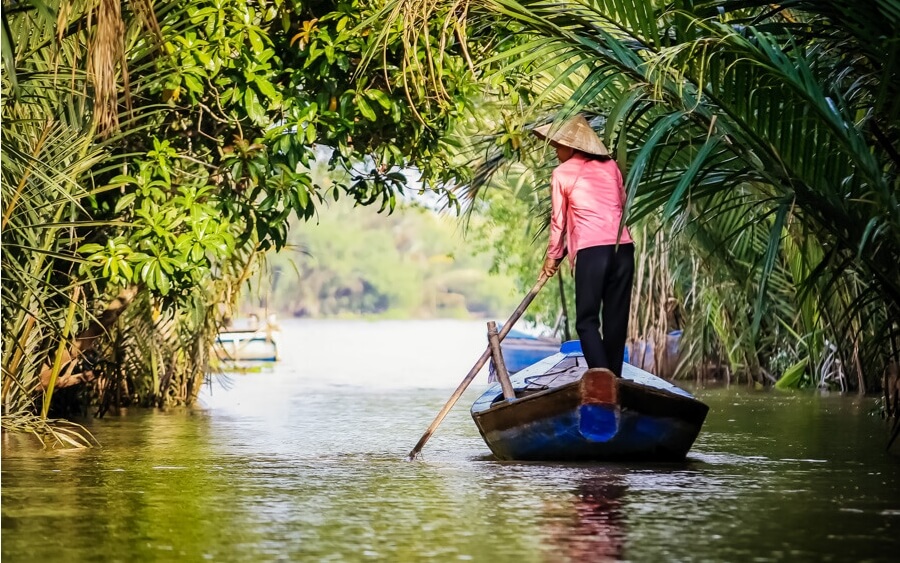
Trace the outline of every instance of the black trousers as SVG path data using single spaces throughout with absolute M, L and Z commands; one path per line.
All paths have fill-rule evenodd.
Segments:
M 634 244 L 628 244 L 595 246 L 578 250 L 575 271 L 576 327 L 588 368 L 606 368 L 621 376 L 628 325 L 634 269 Z M 602 337 L 600 332 L 602 315 Z

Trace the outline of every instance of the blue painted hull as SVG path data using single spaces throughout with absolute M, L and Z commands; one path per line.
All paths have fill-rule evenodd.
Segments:
M 499 460 L 561 461 L 630 460 L 683 460 L 701 429 L 708 407 L 686 392 L 661 379 L 627 364 L 623 368 L 623 378 L 617 378 L 607 370 L 587 370 L 580 352 L 553 355 L 511 377 L 518 398 L 510 403 L 503 399 L 499 385 L 492 386 L 473 404 L 472 415 L 487 445 Z

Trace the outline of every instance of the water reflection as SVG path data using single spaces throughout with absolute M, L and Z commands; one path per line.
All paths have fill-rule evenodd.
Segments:
M 553 550 L 571 561 L 617 561 L 622 559 L 626 545 L 627 521 L 625 509 L 626 495 L 628 487 L 624 477 L 618 473 L 604 472 L 585 477 L 574 492 L 572 499 L 570 520 L 552 520 L 548 526 L 549 544 L 554 546 Z

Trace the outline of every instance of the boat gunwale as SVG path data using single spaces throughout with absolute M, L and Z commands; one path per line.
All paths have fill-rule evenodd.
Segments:
M 636 381 L 621 377 L 616 377 L 617 387 L 623 385 L 637 392 L 649 394 L 667 400 L 673 400 L 688 405 L 701 405 L 708 410 L 708 406 L 694 396 L 689 397 L 651 386 L 642 384 Z M 584 375 L 588 370 L 584 371 L 578 379 L 558 386 L 545 389 L 526 395 L 513 401 L 501 400 L 494 403 L 486 409 L 476 411 L 472 410 L 472 415 L 480 416 L 490 414 L 521 403 L 521 402 L 541 398 L 576 385 L 581 385 Z M 615 404 L 622 404 L 621 398 L 617 398 Z
M 581 384 L 581 378 L 558 386 L 545 389 L 531 393 L 520 398 L 517 397 L 514 401 L 502 400 L 496 402 L 486 409 L 478 411 L 472 411 L 472 414 L 479 416 L 486 414 L 492 413 L 505 408 L 520 404 L 525 401 L 540 398 L 571 387 Z

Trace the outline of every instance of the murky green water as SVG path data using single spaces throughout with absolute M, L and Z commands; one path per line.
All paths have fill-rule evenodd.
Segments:
M 422 461 L 407 463 L 403 459 L 483 347 L 480 323 L 334 323 L 293 323 L 285 327 L 285 360 L 272 372 L 232 376 L 229 390 L 215 386 L 198 409 L 132 413 L 95 422 L 90 427 L 104 447 L 81 451 L 41 451 L 24 439 L 6 438 L 2 453 L 2 561 L 367 561 L 655 561 L 895 561 L 900 548 L 900 461 L 884 453 L 884 423 L 869 414 L 874 401 L 836 396 L 732 390 L 695 390 L 711 407 L 709 418 L 686 464 L 626 465 L 500 464 L 492 461 L 466 410 L 484 384 L 471 389 L 428 444 Z M 351 355 L 342 347 L 347 334 L 355 344 Z M 440 350 L 455 350 L 438 363 Z

